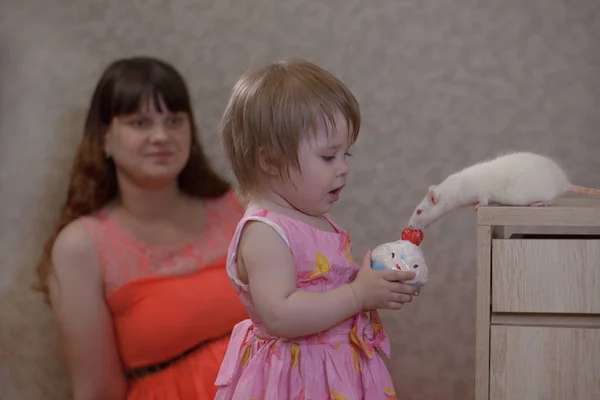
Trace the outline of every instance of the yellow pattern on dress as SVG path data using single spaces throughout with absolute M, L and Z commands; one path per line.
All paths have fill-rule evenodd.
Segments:
M 318 252 L 317 251 L 316 260 L 316 267 L 314 271 L 307 277 L 310 278 L 314 278 L 316 277 L 325 275 L 330 271 L 331 267 L 328 260 L 327 259 L 322 253 Z

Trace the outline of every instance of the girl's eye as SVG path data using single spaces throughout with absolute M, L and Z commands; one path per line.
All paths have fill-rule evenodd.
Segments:
M 333 161 L 335 158 L 335 156 L 325 156 L 321 157 L 326 161 L 329 162 Z M 348 157 L 353 156 L 348 152 L 347 151 L 344 155 L 344 157 Z

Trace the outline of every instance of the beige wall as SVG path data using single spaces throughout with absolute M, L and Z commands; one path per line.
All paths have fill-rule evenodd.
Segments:
M 174 63 L 190 81 L 205 146 L 222 172 L 225 168 L 215 129 L 232 83 L 246 67 L 287 56 L 302 56 L 318 63 L 341 77 L 352 88 L 362 105 L 364 126 L 352 160 L 352 179 L 334 216 L 352 232 L 356 258 L 369 246 L 398 237 L 412 209 L 429 185 L 461 167 L 504 150 L 523 149 L 544 152 L 560 160 L 577 183 L 600 187 L 600 3 L 596 0 L 508 0 L 502 1 L 446 0 L 410 1 L 388 0 L 225 1 L 157 0 L 142 2 L 108 0 L 68 1 L 1 0 L 0 11 L 0 398 L 10 400 L 64 399 L 66 384 L 63 367 L 57 358 L 55 338 L 47 309 L 27 288 L 33 278 L 33 266 L 65 190 L 65 174 L 80 134 L 81 118 L 101 68 L 115 57 L 143 53 L 164 57 Z M 475 216 L 469 209 L 452 214 L 425 233 L 424 249 L 430 265 L 430 283 L 416 302 L 397 314 L 385 313 L 386 325 L 393 342 L 392 371 L 401 399 L 473 399 L 474 372 Z

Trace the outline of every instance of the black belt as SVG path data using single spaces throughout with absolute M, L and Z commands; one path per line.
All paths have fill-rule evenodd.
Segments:
M 133 380 L 162 371 L 192 353 L 196 350 L 212 341 L 217 340 L 222 338 L 218 338 L 213 340 L 205 341 L 198 344 L 178 355 L 170 359 L 163 362 L 147 366 L 132 369 L 125 372 L 126 378 Z

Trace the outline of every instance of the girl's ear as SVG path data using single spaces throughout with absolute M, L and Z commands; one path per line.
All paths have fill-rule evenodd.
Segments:
M 438 197 L 435 191 L 435 187 L 433 185 L 429 187 L 428 194 L 428 198 L 429 202 L 435 205 L 438 203 Z
M 270 176 L 274 176 L 279 175 L 278 167 L 274 164 L 272 159 L 265 149 L 262 146 L 259 150 L 259 165 L 262 171 L 266 174 Z

